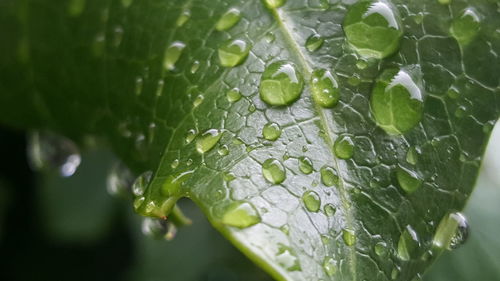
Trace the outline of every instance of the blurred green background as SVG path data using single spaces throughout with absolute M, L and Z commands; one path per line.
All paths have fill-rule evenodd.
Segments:
M 37 173 L 31 171 L 26 160 L 26 138 L 24 133 L 0 128 L 0 155 L 4 158 L 0 162 L 0 280 L 103 280 L 178 281 L 272 280 L 265 273 L 250 262 L 212 228 L 196 206 L 188 200 L 181 201 L 182 208 L 193 221 L 193 225 L 180 229 L 174 241 L 155 240 L 141 234 L 141 218 L 133 213 L 130 202 L 108 195 L 106 187 L 106 178 L 116 161 L 111 153 L 101 148 L 90 149 L 82 153 L 82 165 L 71 178 L 61 178 L 56 170 Z M 500 156 L 500 125 L 494 131 L 476 188 L 465 211 L 471 227 L 471 232 L 468 242 L 460 248 L 444 255 L 429 271 L 424 277 L 424 281 L 495 281 L 500 279 Z

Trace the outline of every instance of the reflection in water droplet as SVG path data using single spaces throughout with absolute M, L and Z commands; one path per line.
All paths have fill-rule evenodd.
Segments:
M 143 196 L 146 189 L 149 184 L 150 181 L 153 174 L 152 171 L 147 171 L 143 173 L 134 181 L 134 182 L 132 186 L 132 191 L 134 195 L 138 197 Z
M 316 103 L 323 107 L 327 108 L 335 106 L 338 102 L 340 97 L 340 92 L 337 81 L 331 72 L 327 70 L 323 69 L 318 69 L 312 72 L 311 79 L 311 89 L 313 98 Z
M 286 2 L 286 0 L 265 0 L 266 5 L 270 8 L 277 8 L 283 6 Z
M 113 166 L 107 177 L 107 190 L 109 194 L 115 197 L 128 198 L 132 195 L 132 185 L 134 181 L 134 177 L 128 168 L 124 166 L 121 161 Z
M 347 246 L 351 246 L 355 244 L 356 243 L 356 239 L 355 232 L 352 230 L 347 228 L 342 230 L 342 237 L 344 242 Z
M 317 193 L 313 191 L 306 191 L 302 196 L 302 200 L 307 210 L 311 212 L 318 212 L 320 209 L 321 205 L 321 201 L 318 193 Z
M 313 172 L 313 165 L 310 159 L 306 157 L 303 156 L 298 158 L 298 163 L 299 169 L 302 173 L 307 174 L 309 174 Z
M 330 257 L 326 257 L 323 263 L 323 268 L 325 272 L 329 276 L 331 277 L 332 276 L 336 273 L 337 269 L 337 265 L 336 261 L 332 258 Z
M 422 181 L 414 171 L 411 171 L 401 167 L 397 167 L 396 174 L 399 185 L 405 192 L 409 194 L 414 192 L 420 188 L 422 184 Z
M 281 135 L 281 130 L 280 126 L 276 123 L 268 123 L 263 127 L 263 131 L 262 132 L 263 136 L 266 140 L 273 141 L 277 140 Z
M 239 89 L 237 88 L 233 88 L 226 93 L 226 97 L 229 102 L 233 103 L 239 101 L 242 97 L 242 95 Z
M 58 169 L 61 176 L 66 177 L 70 177 L 75 173 L 81 162 L 81 158 L 77 146 L 70 140 L 64 137 L 49 133 L 34 132 L 29 135 L 27 151 L 29 163 L 32 169 L 36 170 L 49 169 Z
M 188 10 L 184 10 L 177 19 L 176 24 L 178 27 L 182 27 L 190 18 L 191 16 L 191 12 Z
M 300 271 L 301 269 L 300 263 L 294 251 L 289 247 L 280 243 L 279 245 L 278 243 L 278 251 L 276 255 L 276 259 L 279 264 L 287 270 L 290 271 Z
M 227 12 L 223 14 L 216 24 L 215 28 L 219 31 L 223 31 L 232 28 L 241 18 L 240 10 L 239 10 L 235 8 L 230 8 Z
M 170 46 L 166 48 L 163 61 L 163 65 L 165 69 L 171 71 L 175 69 L 175 65 L 179 59 L 182 53 L 182 52 L 186 46 L 183 42 L 178 41 L 174 41 Z
M 405 228 L 405 229 L 403 233 L 401 235 L 398 244 L 397 253 L 399 258 L 404 261 L 409 261 L 414 255 L 420 244 L 416 231 L 409 225 Z
M 466 218 L 462 213 L 458 212 L 451 212 L 443 217 L 437 229 L 433 239 L 433 245 L 438 248 L 451 250 L 457 248 L 466 242 L 469 235 L 469 225 Z
M 348 159 L 352 157 L 354 153 L 354 144 L 351 137 L 346 135 L 342 135 L 344 136 L 341 136 L 335 141 L 334 146 L 334 151 L 336 156 L 341 159 Z
M 218 49 L 218 53 L 220 64 L 225 67 L 233 67 L 238 65 L 244 62 L 248 55 L 251 48 L 251 45 L 245 41 L 240 39 L 232 40 L 227 41 L 221 45 Z
M 275 184 L 279 184 L 283 182 L 285 180 L 286 176 L 285 170 L 283 166 L 280 161 L 276 160 L 277 159 L 270 158 L 265 161 L 262 166 L 262 172 L 265 179 L 271 183 Z
M 291 104 L 299 98 L 303 88 L 303 79 L 301 74 L 297 70 L 294 64 L 283 61 L 279 61 L 273 63 L 266 68 L 262 75 L 259 91 L 260 93 L 260 98 L 265 102 L 270 105 L 282 106 Z
M 481 15 L 473 8 L 469 7 L 462 11 L 462 12 L 458 18 L 454 19 L 451 25 L 450 30 L 451 35 L 457 40 L 460 45 L 465 45 L 471 42 L 474 38 L 480 29 L 481 21 Z
M 313 52 L 317 50 L 323 45 L 324 41 L 324 39 L 318 34 L 312 34 L 306 41 L 306 48 L 309 52 Z
M 395 7 L 385 1 L 367 1 L 363 0 L 358 2 L 350 7 L 345 17 L 343 27 L 349 44 L 361 55 L 365 57 L 371 57 L 381 59 L 393 54 L 399 49 L 400 40 L 403 34 L 400 17 Z
M 321 178 L 322 183 L 326 186 L 330 187 L 331 186 L 338 185 L 339 183 L 339 178 L 336 171 L 332 168 L 327 166 L 323 166 L 320 170 Z
M 416 68 L 412 68 L 416 71 L 401 69 L 391 69 L 385 70 L 377 80 L 371 96 L 371 107 L 376 123 L 389 134 L 395 135 L 399 134 L 403 134 L 411 129 L 421 121 L 423 109 L 423 91 L 413 76 L 417 76 Z
M 196 150 L 201 154 L 205 153 L 211 150 L 218 142 L 222 136 L 222 132 L 219 130 L 213 129 L 209 129 L 211 130 L 208 130 L 200 136 L 196 142 Z
M 222 218 L 222 223 L 227 225 L 236 227 L 241 228 L 246 228 L 256 224 L 260 222 L 261 220 L 260 216 L 255 208 L 251 203 L 245 202 L 234 202 L 228 206 Z

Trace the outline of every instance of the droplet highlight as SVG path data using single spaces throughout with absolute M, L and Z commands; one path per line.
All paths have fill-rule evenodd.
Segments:
M 280 126 L 276 123 L 272 122 L 265 124 L 262 131 L 263 138 L 270 141 L 274 141 L 278 139 L 281 135 L 281 130 Z

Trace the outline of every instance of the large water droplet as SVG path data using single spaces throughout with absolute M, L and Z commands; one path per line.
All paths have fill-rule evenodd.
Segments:
M 176 24 L 178 27 L 182 27 L 190 18 L 191 16 L 191 12 L 188 10 L 184 10 L 179 16 L 177 19 Z
M 266 140 L 273 141 L 277 140 L 281 135 L 281 130 L 280 126 L 276 123 L 274 123 L 270 122 L 272 123 L 267 123 L 263 128 L 262 135 L 263 133 L 263 136 Z
M 466 218 L 462 213 L 458 212 L 451 212 L 444 217 L 439 224 L 433 239 L 433 245 L 438 248 L 451 250 L 457 248 L 461 245 L 465 243 L 468 237 L 469 233 L 469 225 Z
M 257 211 L 254 206 L 250 203 L 246 202 L 234 202 L 227 208 L 222 218 L 222 223 L 227 225 L 236 227 L 241 228 L 246 228 L 259 223 L 261 219 Z
M 211 150 L 218 142 L 222 136 L 222 132 L 219 130 L 214 129 L 210 129 L 204 133 L 197 139 L 196 144 L 196 150 L 200 153 L 202 154 L 207 152 Z
M 307 210 L 311 211 L 312 212 L 318 212 L 320 209 L 321 204 L 321 200 L 318 193 L 317 193 L 313 191 L 306 191 L 302 196 L 302 200 Z
M 266 4 L 269 8 L 277 8 L 283 6 L 286 2 L 286 0 L 264 0 Z
M 143 234 L 154 239 L 162 239 L 171 240 L 175 237 L 176 229 L 174 225 L 170 223 L 163 219 L 150 218 L 144 218 L 142 224 L 141 229 Z
M 331 277 L 332 276 L 336 273 L 337 269 L 337 263 L 334 259 L 330 257 L 326 257 L 323 263 L 323 268 L 325 272 L 329 276 Z
M 127 198 L 131 196 L 132 191 L 132 187 L 134 180 L 134 178 L 130 170 L 126 167 L 120 162 L 120 163 L 114 165 L 111 170 L 107 177 L 107 190 L 110 195 L 118 197 Z
M 396 174 L 398 182 L 400 186 L 405 192 L 409 194 L 414 192 L 420 188 L 422 184 L 422 180 L 418 177 L 417 173 L 414 172 L 401 167 L 397 167 Z
M 311 52 L 313 52 L 317 50 L 323 45 L 324 41 L 324 39 L 318 34 L 312 34 L 306 41 L 306 49 Z
M 240 10 L 239 10 L 235 8 L 230 8 L 227 12 L 223 14 L 216 24 L 215 28 L 219 31 L 223 31 L 232 28 L 241 18 Z
M 346 135 L 342 135 L 344 136 L 341 136 L 335 141 L 334 146 L 334 151 L 336 156 L 341 159 L 348 159 L 352 157 L 354 153 L 354 144 L 351 137 Z
M 313 166 L 312 161 L 308 158 L 303 156 L 298 158 L 298 163 L 299 169 L 302 173 L 307 174 L 309 174 L 313 172 Z
M 153 174 L 152 171 L 147 171 L 143 173 L 134 181 L 134 182 L 132 186 L 132 191 L 134 195 L 138 197 L 143 196 L 150 181 Z
M 283 182 L 285 180 L 286 176 L 285 170 L 281 162 L 275 159 L 271 158 L 265 161 L 262 165 L 262 172 L 265 179 L 274 184 L 279 184 Z
M 422 119 L 423 105 L 423 96 L 421 88 L 415 81 L 414 76 L 417 74 L 404 69 L 389 69 L 384 71 L 378 79 L 372 92 L 371 101 L 371 107 L 375 120 L 379 126 L 389 134 L 402 134 L 413 128 Z
M 260 98 L 268 104 L 271 105 L 289 105 L 299 98 L 303 88 L 303 79 L 301 74 L 296 70 L 296 66 L 291 63 L 283 61 L 279 61 L 273 63 L 266 68 L 262 75 L 259 92 L 260 92 Z
M 242 95 L 239 89 L 237 88 L 233 88 L 226 93 L 226 97 L 229 102 L 233 103 L 239 101 L 242 97 Z
M 279 243 L 278 247 L 278 251 L 276 255 L 276 258 L 279 264 L 289 271 L 300 271 L 301 269 L 300 263 L 294 251 L 289 247 L 285 245 Z
M 311 78 L 311 89 L 313 98 L 316 103 L 323 107 L 327 107 L 327 108 L 335 106 L 338 102 L 340 97 L 340 92 L 337 81 L 331 72 L 327 70 L 323 69 L 319 69 L 312 72 Z
M 355 244 L 356 243 L 356 239 L 355 232 L 352 230 L 347 228 L 342 230 L 342 237 L 344 242 L 347 246 L 351 246 Z
M 400 237 L 397 248 L 397 253 L 399 258 L 404 261 L 409 261 L 413 256 L 420 245 L 420 244 L 417 233 L 416 232 L 410 225 L 408 225 L 403 232 Z
M 350 7 L 346 15 L 343 26 L 349 44 L 361 55 L 365 57 L 371 57 L 381 59 L 386 57 L 394 53 L 398 50 L 401 38 L 403 34 L 400 17 L 396 9 L 392 5 L 385 1 L 363 1 L 358 2 Z
M 61 176 L 66 177 L 70 177 L 75 173 L 81 162 L 81 158 L 77 146 L 70 140 L 64 137 L 49 133 L 34 132 L 29 136 L 27 152 L 30 165 L 34 170 L 51 169 L 58 169 Z
M 165 69 L 170 71 L 175 69 L 175 65 L 179 59 L 181 55 L 183 50 L 186 46 L 183 42 L 178 41 L 174 41 L 170 46 L 166 48 L 163 61 L 163 65 Z
M 320 170 L 321 180 L 324 185 L 329 187 L 331 186 L 338 185 L 339 183 L 339 178 L 336 171 L 332 168 L 327 166 L 323 166 Z
M 248 55 L 251 48 L 251 45 L 245 41 L 240 39 L 230 40 L 223 43 L 218 49 L 219 60 L 221 65 L 225 67 L 233 67 L 238 65 L 244 62 Z
M 451 25 L 450 30 L 451 35 L 462 45 L 466 45 L 472 41 L 480 29 L 481 15 L 473 8 L 469 7 L 462 11 L 462 12 L 458 18 L 454 19 Z

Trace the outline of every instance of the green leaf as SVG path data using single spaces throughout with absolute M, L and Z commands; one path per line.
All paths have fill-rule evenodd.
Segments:
M 88 1 L 9 0 L 0 3 L 0 31 L 3 35 L 0 56 L 0 121 L 21 128 L 50 128 L 78 141 L 88 134 L 102 136 L 137 175 L 152 169 L 153 176 L 143 196 L 133 202 L 140 214 L 161 217 L 167 216 L 179 198 L 189 197 L 202 209 L 214 227 L 275 278 L 282 280 L 409 280 L 422 273 L 442 251 L 433 247 L 432 239 L 442 218 L 463 208 L 473 188 L 490 130 L 500 114 L 499 72 L 500 22 L 498 2 L 489 0 L 453 1 L 447 6 L 435 0 L 358 2 L 348 1 L 212 1 L 112 0 Z M 218 29 L 220 19 L 237 10 L 241 19 Z M 327 90 L 324 98 L 314 91 Z

